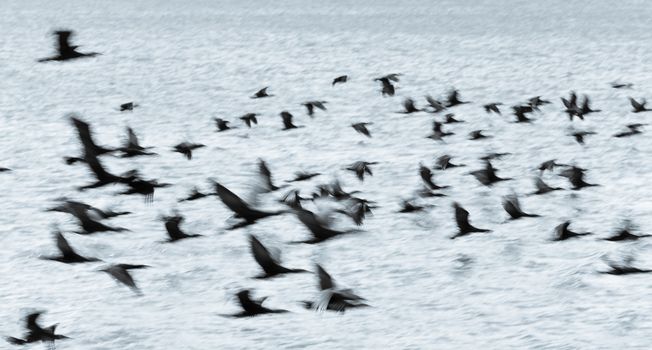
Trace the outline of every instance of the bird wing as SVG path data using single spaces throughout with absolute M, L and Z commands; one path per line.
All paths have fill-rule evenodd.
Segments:
M 256 261 L 263 269 L 267 273 L 273 273 L 278 266 L 278 262 L 274 259 L 268 249 L 253 235 L 249 235 L 250 244 L 252 253 Z
M 57 232 L 55 235 L 58 249 L 59 249 L 63 256 L 67 256 L 76 255 L 76 253 L 62 234 L 61 232 Z
M 335 283 L 330 275 L 321 265 L 317 264 L 316 265 L 317 273 L 319 281 L 319 286 L 321 290 L 333 289 L 335 287 Z
M 219 183 L 215 183 L 216 188 L 218 196 L 227 207 L 234 212 L 244 217 L 248 216 L 248 214 L 252 211 L 248 204 L 235 194 L 225 187 Z

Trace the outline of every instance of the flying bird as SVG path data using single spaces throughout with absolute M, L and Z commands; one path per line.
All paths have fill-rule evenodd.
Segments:
M 373 176 L 372 169 L 368 166 L 379 164 L 376 162 L 357 161 L 352 164 L 348 167 L 345 169 L 355 173 L 357 178 L 361 181 L 365 180 L 364 179 L 365 174 L 368 174 L 369 176 Z
M 648 109 L 646 106 L 646 101 L 647 100 L 643 99 L 639 102 L 634 99 L 630 97 L 629 99 L 631 104 L 633 108 L 632 112 L 634 113 L 638 113 L 643 112 L 652 111 L 652 109 Z
M 221 315 L 227 317 L 239 318 L 246 317 L 251 317 L 259 315 L 266 314 L 287 313 L 287 310 L 277 309 L 270 309 L 263 306 L 262 304 L 266 298 L 262 298 L 261 300 L 255 300 L 251 299 L 250 292 L 249 290 L 240 290 L 236 295 L 241 308 L 244 310 L 239 313 L 228 315 Z
M 319 298 L 316 302 L 308 301 L 302 302 L 307 309 L 314 309 L 317 311 L 329 310 L 339 312 L 344 312 L 348 309 L 362 307 L 366 307 L 370 306 L 362 302 L 366 300 L 365 299 L 357 295 L 350 289 L 342 289 L 337 287 L 333 279 L 327 271 L 320 265 L 316 264 L 317 275 L 319 280 L 319 287 L 320 291 Z
M 205 146 L 206 145 L 202 144 L 187 142 L 183 142 L 174 146 L 173 151 L 179 153 L 183 154 L 189 160 L 193 159 L 192 158 L 192 152 L 197 149 L 205 147 Z
M 577 233 L 572 231 L 568 228 L 571 223 L 570 221 L 565 221 L 565 222 L 555 227 L 554 231 L 555 235 L 553 239 L 555 241 L 561 241 L 566 240 L 571 238 L 575 238 L 593 234 L 589 232 Z
M 269 87 L 265 87 L 255 93 L 251 98 L 254 99 L 270 97 L 275 96 L 270 94 L 269 93 L 268 95 L 267 90 Z
M 347 75 L 344 75 L 337 77 L 333 80 L 332 85 L 333 86 L 339 83 L 346 83 L 348 81 L 348 77 Z
M 648 124 L 637 123 L 633 124 L 629 124 L 625 126 L 630 130 L 621 132 L 614 134 L 614 137 L 620 138 L 625 137 L 627 137 L 642 133 L 643 132 L 638 129 Z
M 94 52 L 84 53 L 77 51 L 78 46 L 72 45 L 70 43 L 70 38 L 73 34 L 73 32 L 68 30 L 61 30 L 53 32 L 57 37 L 57 47 L 56 45 L 57 54 L 51 57 L 39 59 L 38 62 L 59 61 L 64 61 L 86 57 L 93 57 L 101 54 Z
M 249 239 L 251 250 L 255 260 L 260 266 L 264 270 L 264 274 L 254 277 L 258 279 L 265 279 L 278 276 L 283 274 L 308 272 L 302 269 L 290 269 L 281 265 L 278 257 L 273 256 L 271 252 L 253 235 L 249 235 Z
M 459 98 L 459 91 L 454 89 L 449 92 L 447 99 L 446 107 L 450 108 L 451 107 L 463 104 L 472 103 L 469 101 L 461 101 Z
M 366 126 L 368 125 L 372 125 L 374 123 L 368 122 L 359 122 L 361 123 L 356 123 L 351 125 L 357 132 L 371 138 L 371 135 L 369 131 Z
M 485 160 L 485 168 L 483 169 L 470 172 L 469 174 L 474 176 L 479 182 L 486 186 L 490 186 L 497 182 L 511 180 L 511 178 L 501 178 L 496 175 L 495 170 L 489 160 Z
M 188 234 L 182 231 L 179 225 L 184 221 L 184 217 L 177 213 L 173 215 L 163 217 L 164 225 L 168 235 L 168 238 L 166 242 L 175 242 L 184 239 L 198 237 L 203 236 L 199 234 Z
M 27 329 L 27 333 L 22 338 L 8 337 L 6 339 L 10 344 L 17 345 L 23 345 L 38 342 L 46 343 L 49 349 L 54 349 L 55 340 L 68 339 L 68 337 L 60 334 L 56 334 L 57 323 L 48 327 L 44 328 L 38 324 L 38 319 L 43 314 L 42 310 L 37 312 L 34 312 L 28 315 L 25 320 L 25 328 Z
M 490 113 L 493 112 L 500 115 L 501 113 L 501 112 L 498 106 L 502 105 L 503 104 L 499 102 L 497 103 L 490 103 L 483 106 L 484 109 L 486 113 Z
M 563 190 L 562 188 L 556 187 L 552 187 L 547 184 L 543 181 L 541 177 L 536 177 L 535 180 L 535 186 L 537 190 L 534 192 L 530 194 L 535 195 L 540 195 L 548 193 L 554 191 L 559 190 Z
M 100 270 L 101 272 L 105 272 L 118 282 L 128 287 L 138 295 L 142 295 L 142 293 L 136 284 L 134 280 L 129 271 L 133 269 L 140 269 L 147 268 L 150 266 L 144 265 L 120 264 L 114 264 Z
M 272 212 L 267 212 L 258 210 L 251 207 L 243 200 L 221 184 L 213 181 L 218 196 L 225 206 L 235 213 L 237 217 L 243 220 L 239 223 L 230 227 L 229 230 L 247 226 L 253 224 L 257 221 L 264 218 L 283 214 L 288 212 L 284 210 Z
M 119 110 L 120 112 L 133 111 L 135 107 L 138 107 L 139 105 L 133 102 L 129 102 L 121 104 Z
M 462 207 L 456 202 L 454 202 L 453 207 L 455 210 L 455 219 L 459 230 L 458 233 L 449 238 L 453 239 L 473 233 L 491 232 L 491 230 L 486 229 L 482 229 L 475 227 L 469 223 L 468 216 L 469 218 L 469 212 Z
M 518 198 L 515 194 L 504 196 L 502 203 L 503 208 L 509 215 L 511 220 L 519 219 L 525 217 L 540 217 L 540 215 L 526 213 L 521 209 L 520 204 Z
M 92 262 L 102 261 L 96 258 L 89 258 L 79 255 L 69 244 L 61 232 L 55 232 L 55 238 L 57 247 L 61 254 L 58 256 L 51 256 L 41 257 L 41 259 L 48 260 L 56 261 L 69 264 Z
M 216 122 L 217 132 L 221 132 L 232 129 L 229 125 L 230 123 L 231 122 L 220 118 L 214 118 L 215 124 Z
M 328 103 L 325 101 L 309 101 L 302 104 L 302 105 L 306 107 L 308 115 L 311 117 L 314 115 L 315 108 L 322 109 L 320 110 L 326 111 L 327 109 L 324 104 Z
M 297 126 L 293 124 L 293 115 L 286 111 L 284 111 L 280 113 L 281 118 L 282 117 L 284 128 L 281 130 L 288 130 L 292 129 L 301 128 L 305 126 Z
M 585 169 L 580 168 L 575 166 L 571 166 L 571 167 L 562 171 L 559 175 L 567 178 L 573 187 L 572 190 L 580 190 L 585 187 L 600 186 L 597 184 L 591 184 L 584 181 L 584 175 Z
M 258 121 L 256 117 L 258 115 L 255 113 L 248 113 L 239 118 L 240 119 L 244 121 L 247 126 L 247 127 L 251 128 L 251 125 L 252 123 L 257 125 L 258 123 Z

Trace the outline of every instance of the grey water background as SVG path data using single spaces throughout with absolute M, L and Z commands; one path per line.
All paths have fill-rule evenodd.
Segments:
M 58 343 L 58 349 L 255 349 L 259 348 L 524 349 L 650 349 L 650 279 L 647 275 L 619 277 L 598 274 L 607 268 L 602 258 L 636 254 L 638 267 L 651 268 L 650 241 L 620 244 L 597 240 L 610 235 L 624 217 L 634 219 L 643 233 L 652 231 L 650 176 L 652 147 L 647 134 L 627 139 L 611 138 L 628 123 L 649 121 L 650 115 L 629 113 L 628 96 L 652 98 L 651 8 L 646 1 L 366 1 L 58 1 L 54 2 L 5 0 L 0 4 L 0 165 L 14 170 L 0 175 L 0 335 L 21 335 L 21 318 L 32 309 L 47 309 L 43 324 L 60 323 L 58 330 L 74 339 Z M 244 196 L 259 157 L 266 159 L 278 183 L 302 169 L 325 173 L 311 182 L 298 184 L 303 193 L 336 177 L 381 205 L 364 224 L 365 232 L 315 246 L 285 244 L 306 237 L 308 232 L 292 215 L 272 218 L 243 230 L 225 231 L 230 212 L 216 199 L 177 204 L 194 184 L 207 191 L 209 176 Z M 79 193 L 74 188 L 91 180 L 83 166 L 66 166 L 61 157 L 80 153 L 77 138 L 65 115 L 76 111 L 91 123 L 100 144 L 118 145 L 128 124 L 135 129 L 144 145 L 153 145 L 161 156 L 128 160 L 107 157 L 103 163 L 115 174 L 134 168 L 175 186 L 156 192 L 154 205 L 146 205 L 140 197 L 115 196 L 119 186 Z M 353 288 L 374 307 L 340 314 L 305 311 L 297 302 L 316 298 L 316 278 L 308 273 L 266 281 L 251 280 L 259 271 L 249 252 L 246 233 L 256 234 L 264 243 L 281 248 L 286 266 L 312 269 L 314 261 L 323 264 L 340 284 Z M 589 169 L 586 180 L 603 185 L 578 192 L 562 191 L 541 197 L 521 197 L 523 208 L 543 217 L 507 223 L 499 199 L 512 191 L 531 193 L 538 163 L 553 158 Z M 98 271 L 102 264 L 70 266 L 37 259 L 56 252 L 50 233 L 56 223 L 80 253 L 110 262 L 145 263 L 153 267 L 133 274 L 145 295 L 139 298 Z M 457 133 L 441 144 L 426 139 L 433 119 L 432 114 L 400 115 L 402 97 L 441 96 L 453 86 L 474 103 L 453 110 L 466 123 L 447 128 Z M 77 236 L 74 222 L 65 215 L 42 212 L 61 195 L 135 213 L 110 222 L 131 229 L 129 233 Z M 419 189 L 418 162 L 429 164 L 444 153 L 469 166 L 436 173 L 436 182 L 451 186 L 446 197 L 423 201 L 437 206 L 423 214 L 396 214 L 400 201 Z M 499 100 L 510 106 L 537 94 L 552 100 L 530 125 L 511 124 L 512 116 L 488 116 L 479 106 Z M 82 50 L 103 52 L 100 57 L 72 62 L 39 64 L 34 60 L 52 54 L 51 31 L 62 27 L 78 31 L 73 40 Z M 233 320 L 217 315 L 238 311 L 232 293 L 240 288 L 256 289 L 255 296 L 270 296 L 265 305 L 292 310 L 291 314 Z M 478 158 L 488 152 L 512 152 L 495 164 L 501 175 L 517 179 L 488 189 L 465 173 L 482 166 Z M 157 217 L 176 208 L 186 216 L 185 230 L 207 236 L 171 245 L 161 244 L 165 231 Z M 572 90 L 589 94 L 599 112 L 571 125 L 558 100 Z M 451 202 L 458 201 L 471 212 L 471 222 L 494 232 L 451 241 L 455 229 Z M 233 120 L 246 112 L 261 112 L 260 126 L 215 134 L 212 117 Z M 549 242 L 554 227 L 569 218 L 577 230 L 596 232 L 594 236 L 560 243 Z M 393 72 L 404 73 L 395 98 L 381 98 L 374 77 Z M 372 176 L 361 183 L 342 167 L 356 160 L 379 161 Z M 188 161 L 169 149 L 184 139 L 209 145 Z M 300 103 L 312 99 L 328 100 L 328 110 L 308 119 Z M 290 110 L 303 129 L 281 133 L 279 111 Z M 582 147 L 567 135 L 570 126 L 598 132 Z M 372 120 L 371 140 L 355 133 L 348 124 Z M 469 131 L 482 128 L 494 138 L 480 142 L 465 140 Z M 248 96 L 269 84 L 273 99 L 251 100 Z M 118 104 L 133 100 L 142 106 L 132 113 L 118 113 Z M 634 90 L 620 91 L 608 86 L 614 79 L 635 83 Z M 348 74 L 351 82 L 331 88 L 330 81 L 340 74 Z M 278 208 L 274 194 L 260 198 L 263 208 Z M 568 188 L 563 178 L 546 174 L 547 183 Z

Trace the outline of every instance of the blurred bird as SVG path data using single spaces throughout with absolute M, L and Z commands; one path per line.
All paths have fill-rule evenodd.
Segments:
M 625 126 L 630 130 L 621 132 L 614 134 L 614 137 L 622 138 L 623 137 L 627 137 L 642 133 L 643 132 L 638 129 L 648 124 L 637 123 L 633 124 L 629 124 Z
M 61 254 L 58 256 L 50 256 L 40 257 L 44 260 L 49 260 L 56 261 L 69 264 L 102 261 L 96 258 L 89 258 L 82 256 L 75 252 L 68 242 L 62 234 L 62 233 L 57 231 L 55 234 L 55 238 L 57 247 Z
M 333 86 L 339 83 L 346 83 L 348 81 L 348 77 L 347 75 L 344 75 L 337 77 L 333 80 L 332 85 Z
M 94 52 L 86 53 L 82 53 L 77 50 L 78 46 L 70 45 L 70 38 L 73 34 L 73 32 L 69 30 L 60 30 L 53 33 L 57 36 L 57 47 L 56 45 L 57 54 L 51 57 L 39 59 L 38 62 L 57 61 L 65 61 L 79 58 L 88 57 L 93 57 L 101 54 Z
M 630 97 L 629 99 L 631 104 L 633 108 L 632 112 L 634 113 L 638 113 L 643 112 L 652 111 L 652 109 L 648 109 L 646 106 L 646 101 L 647 100 L 643 99 L 639 102 L 634 99 Z
M 179 153 L 183 154 L 189 160 L 193 159 L 192 158 L 192 151 L 196 150 L 197 149 L 205 147 L 205 145 L 196 143 L 187 142 L 183 142 L 174 146 L 174 147 L 173 151 Z
M 302 302 L 307 309 L 314 309 L 317 311 L 329 310 L 339 312 L 344 312 L 348 309 L 362 307 L 366 307 L 370 306 L 362 302 L 366 299 L 357 295 L 350 289 L 343 289 L 337 288 L 335 283 L 330 275 L 323 267 L 318 264 L 316 264 L 317 275 L 319 280 L 319 287 L 320 291 L 319 298 L 316 302 L 308 301 Z
M 503 198 L 502 205 L 504 209 L 509 215 L 511 220 L 519 219 L 525 217 L 540 217 L 540 215 L 526 213 L 522 211 L 518 198 L 514 193 Z
M 17 345 L 23 345 L 38 342 L 42 342 L 47 344 L 48 348 L 53 350 L 55 347 L 55 340 L 65 339 L 69 339 L 68 337 L 60 334 L 56 334 L 57 323 L 46 328 L 41 327 L 38 323 L 38 318 L 45 312 L 41 311 L 37 311 L 28 315 L 25 320 L 25 328 L 27 329 L 27 333 L 22 338 L 8 337 L 6 339 L 10 344 Z
M 327 103 L 326 101 L 309 101 L 302 104 L 302 105 L 306 107 L 309 116 L 312 117 L 314 114 L 315 107 L 322 110 L 325 111 L 328 109 L 323 105 Z
M 555 230 L 555 235 L 553 239 L 555 241 L 560 241 L 592 234 L 591 232 L 577 233 L 572 231 L 568 228 L 571 222 L 566 220 L 565 222 L 555 227 L 554 232 Z
M 118 282 L 128 287 L 138 295 L 142 295 L 142 293 L 136 284 L 133 278 L 129 272 L 129 270 L 136 269 L 140 269 L 147 268 L 150 266 L 144 265 L 122 264 L 114 264 L 100 270 L 101 272 L 105 272 L 108 274 Z
M 287 313 L 287 310 L 277 309 L 270 309 L 262 306 L 262 304 L 266 298 L 263 298 L 259 300 L 252 300 L 250 294 L 250 290 L 241 290 L 236 294 L 239 303 L 243 311 L 239 313 L 235 314 L 227 315 L 221 315 L 227 317 L 239 318 L 246 317 L 251 317 L 259 315 L 266 314 Z
M 255 260 L 260 266 L 264 270 L 264 274 L 254 277 L 258 279 L 265 279 L 278 276 L 282 274 L 297 273 L 309 272 L 301 269 L 290 269 L 281 265 L 278 256 L 273 256 L 270 252 L 255 236 L 250 234 L 249 239 L 251 250 Z
M 361 123 L 356 123 L 351 125 L 357 132 L 362 134 L 366 136 L 371 138 L 371 135 L 369 131 L 366 126 L 368 125 L 372 125 L 374 123 L 366 122 L 359 122 Z
M 255 93 L 251 98 L 254 99 L 269 97 L 275 96 L 267 93 L 267 89 L 270 87 L 265 87 Z
M 282 117 L 284 128 L 281 130 L 287 130 L 299 128 L 301 128 L 304 126 L 297 126 L 292 123 L 293 115 L 286 111 L 284 111 L 280 113 L 281 118 Z
M 458 233 L 449 238 L 454 239 L 458 237 L 465 236 L 476 232 L 480 233 L 485 232 L 491 232 L 491 230 L 478 228 L 471 225 L 468 220 L 469 212 L 459 205 L 458 203 L 454 202 L 453 207 L 455 210 L 455 219 L 459 230 Z

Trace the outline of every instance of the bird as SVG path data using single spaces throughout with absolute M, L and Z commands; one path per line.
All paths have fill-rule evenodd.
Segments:
M 568 228 L 571 223 L 570 221 L 565 221 L 565 222 L 555 227 L 554 231 L 555 235 L 553 239 L 555 241 L 560 241 L 583 236 L 590 235 L 593 234 L 589 232 L 579 233 L 574 232 L 569 229 Z
M 584 169 L 572 165 L 569 169 L 566 169 L 559 174 L 559 175 L 567 178 L 573 187 L 572 190 L 580 190 L 585 187 L 600 186 L 597 184 L 591 184 L 584 181 Z
M 308 301 L 303 302 L 305 308 L 320 311 L 329 310 L 339 312 L 344 312 L 348 309 L 362 307 L 366 307 L 370 306 L 364 303 L 365 299 L 357 295 L 350 289 L 342 289 L 337 287 L 333 279 L 327 271 L 320 265 L 316 263 L 316 267 L 320 291 L 319 298 L 316 302 Z
M 269 314 L 286 313 L 290 311 L 281 309 L 270 309 L 263 306 L 262 304 L 266 298 L 262 298 L 261 300 L 252 300 L 250 295 L 250 291 L 245 289 L 238 292 L 236 295 L 241 308 L 244 310 L 239 313 L 228 315 L 221 315 L 221 316 L 234 318 L 251 317 L 264 314 Z
M 125 183 L 129 188 L 117 194 L 124 195 L 139 194 L 144 196 L 145 203 L 153 203 L 154 193 L 156 188 L 165 188 L 171 186 L 171 184 L 165 183 L 159 183 L 158 180 L 146 180 L 138 177 L 134 177 L 136 178 L 131 179 Z
M 192 158 L 192 151 L 201 148 L 205 147 L 205 145 L 203 144 L 187 142 L 182 142 L 174 146 L 173 151 L 179 153 L 183 154 L 189 160 L 193 159 Z
M 642 133 L 643 132 L 638 129 L 648 124 L 637 123 L 633 124 L 629 124 L 625 126 L 630 130 L 621 132 L 614 134 L 614 137 L 620 138 L 625 137 L 631 136 Z
M 432 206 L 424 205 L 419 205 L 414 203 L 407 200 L 403 200 L 401 203 L 401 207 L 399 211 L 397 212 L 402 213 L 410 213 L 423 211 L 426 208 Z
M 133 111 L 135 107 L 138 107 L 139 105 L 133 102 L 128 102 L 120 105 L 119 111 L 122 112 L 129 111 Z
M 648 109 L 646 106 L 646 101 L 647 100 L 643 99 L 639 102 L 634 99 L 630 97 L 629 100 L 633 108 L 632 112 L 634 113 L 638 113 L 643 112 L 652 111 L 652 109 Z
M 0 172 L 10 172 L 11 170 L 11 169 L 3 167 L 0 167 Z
M 451 90 L 447 96 L 446 103 L 446 107 L 448 108 L 459 105 L 463 104 L 472 103 L 469 101 L 461 101 L 459 98 L 459 93 L 457 90 L 453 89 L 454 90 Z
M 568 165 L 556 163 L 556 160 L 554 159 L 550 160 L 548 160 L 544 162 L 541 163 L 538 168 L 542 174 L 545 170 L 553 171 L 555 167 L 565 166 L 569 166 Z
M 83 155 L 81 158 L 73 157 L 68 157 L 67 163 L 71 164 L 77 161 L 86 162 L 88 157 L 95 157 L 116 151 L 114 150 L 116 149 L 99 146 L 94 142 L 91 130 L 89 124 L 75 115 L 70 115 L 69 118 L 76 130 L 83 149 Z
M 498 102 L 496 103 L 491 103 L 483 105 L 483 107 L 486 113 L 489 113 L 493 112 L 500 115 L 501 113 L 501 112 L 498 106 L 502 105 L 502 103 Z
M 485 168 L 483 169 L 470 172 L 469 174 L 474 176 L 479 182 L 486 186 L 490 186 L 497 182 L 511 180 L 511 178 L 501 178 L 496 175 L 495 170 L 489 160 L 485 160 Z
M 328 109 L 323 105 L 327 103 L 326 101 L 309 101 L 302 104 L 302 105 L 306 107 L 308 115 L 311 117 L 315 114 L 314 113 L 315 108 L 321 109 L 321 110 L 325 111 Z
M 299 128 L 301 128 L 304 126 L 297 126 L 292 123 L 293 115 L 286 111 L 284 111 L 280 113 L 281 118 L 282 117 L 284 128 L 281 130 L 287 130 Z
M 469 139 L 472 140 L 476 140 L 490 138 L 492 137 L 482 134 L 483 130 L 475 130 L 470 133 L 469 134 Z
M 139 144 L 138 138 L 134 131 L 131 127 L 126 127 L 127 139 L 124 145 L 116 150 L 122 152 L 121 158 L 129 158 L 139 156 L 147 156 L 156 155 L 156 153 L 146 152 L 153 147 L 144 147 Z
M 212 194 L 201 193 L 197 187 L 193 187 L 190 192 L 188 196 L 184 198 L 179 200 L 179 202 L 192 201 L 206 197 L 212 195 Z
M 372 169 L 368 166 L 379 164 L 376 162 L 356 161 L 350 165 L 345 169 L 350 171 L 355 172 L 357 178 L 361 181 L 365 180 L 364 179 L 365 174 L 368 174 L 369 176 L 373 176 Z
M 54 32 L 54 34 L 57 38 L 57 45 L 56 47 L 57 53 L 55 56 L 39 59 L 38 62 L 59 61 L 64 61 L 86 57 L 94 57 L 101 54 L 94 52 L 84 53 L 77 51 L 78 46 L 72 45 L 70 43 L 70 38 L 74 32 L 69 30 L 59 30 Z
M 486 229 L 482 229 L 475 227 L 468 222 L 469 212 L 462 207 L 456 202 L 454 202 L 453 207 L 455 210 L 455 219 L 459 230 L 458 233 L 449 238 L 453 239 L 473 233 L 491 232 L 491 230 Z
M 270 94 L 269 93 L 268 95 L 267 90 L 269 87 L 264 87 L 258 91 L 252 96 L 250 97 L 253 99 L 263 98 L 275 96 Z
M 305 181 L 313 178 L 317 176 L 321 175 L 321 173 L 298 172 L 297 172 L 292 180 L 288 180 L 285 182 L 294 182 Z
M 461 167 L 466 166 L 462 164 L 455 164 L 450 162 L 452 158 L 450 156 L 446 155 L 441 155 L 443 156 L 438 157 L 435 162 L 435 169 L 441 170 L 445 170 L 450 168 Z
M 540 97 L 542 96 L 536 96 L 529 99 L 528 100 L 528 105 L 530 105 L 533 109 L 538 110 L 538 106 L 539 107 L 546 104 L 550 104 L 551 102 L 547 100 L 544 100 Z
M 303 273 L 308 271 L 301 269 L 290 269 L 280 265 L 279 259 L 271 254 L 269 250 L 264 246 L 256 236 L 250 234 L 249 239 L 251 250 L 255 260 L 258 264 L 263 269 L 264 273 L 255 277 L 257 279 L 265 279 L 278 276 L 283 274 L 296 273 Z
M 403 103 L 404 109 L 405 110 L 396 113 L 409 114 L 422 111 L 416 107 L 413 99 L 409 98 L 406 98 Z
M 589 106 L 590 102 L 590 100 L 588 96 L 586 95 L 584 95 L 583 101 L 581 106 L 580 109 L 581 115 L 586 115 L 591 113 L 600 112 L 602 111 L 600 110 L 594 110 Z
M 244 121 L 247 126 L 247 127 L 251 128 L 251 125 L 252 123 L 257 125 L 258 124 L 257 117 L 256 119 L 257 114 L 255 113 L 248 113 L 238 118 Z
M 138 295 L 142 295 L 142 293 L 136 284 L 134 280 L 129 271 L 133 269 L 141 269 L 150 267 L 146 265 L 128 264 L 112 264 L 107 267 L 100 270 L 101 272 L 105 272 L 108 274 L 118 282 L 127 286 Z
M 72 215 L 77 219 L 82 231 L 76 232 L 75 233 L 83 235 L 88 235 L 99 232 L 119 232 L 128 231 L 128 229 L 120 227 L 112 227 L 104 224 L 92 218 L 89 214 L 92 207 L 83 203 L 72 201 L 67 201 L 59 206 L 47 210 L 52 211 L 64 212 Z
M 580 120 L 584 120 L 584 115 L 581 108 L 577 104 L 577 96 L 575 92 L 571 90 L 570 95 L 568 100 L 562 97 L 561 99 L 566 109 L 564 112 L 568 114 L 570 120 L 572 121 L 574 116 L 577 116 Z
M 649 237 L 652 235 L 643 234 L 645 235 L 637 235 L 630 232 L 634 228 L 630 221 L 626 220 L 622 228 L 618 229 L 617 233 L 610 237 L 603 239 L 605 240 L 614 242 L 625 241 L 634 241 L 645 237 Z
M 217 130 L 215 131 L 220 132 L 221 132 L 232 129 L 229 125 L 230 121 L 225 120 L 220 118 L 214 118 L 214 120 L 216 124 Z
M 447 107 L 441 102 L 435 99 L 428 95 L 425 97 L 429 105 L 432 109 L 432 113 L 438 113 L 443 111 L 447 109 Z
M 464 122 L 463 120 L 459 120 L 454 117 L 454 114 L 450 113 L 445 115 L 445 119 L 444 124 L 465 123 Z
M 69 244 L 61 232 L 57 231 L 55 234 L 55 238 L 57 247 L 61 254 L 58 256 L 50 256 L 40 257 L 44 260 L 50 260 L 70 264 L 78 263 L 95 262 L 102 260 L 95 258 L 89 258 L 79 255 Z
M 168 235 L 169 236 L 166 242 L 175 242 L 184 239 L 198 237 L 203 236 L 199 234 L 187 234 L 181 230 L 180 225 L 184 220 L 184 217 L 177 213 L 173 214 L 175 215 L 167 216 L 163 217 L 164 225 Z
M 518 198 L 514 193 L 503 198 L 502 205 L 504 209 L 509 215 L 511 220 L 519 219 L 525 217 L 540 217 L 540 215 L 526 213 L 521 210 Z
M 339 83 L 346 83 L 348 80 L 348 76 L 346 75 L 342 75 L 337 77 L 333 80 L 332 85 L 333 86 Z
M 49 349 L 54 349 L 55 340 L 69 339 L 69 337 L 60 334 L 56 334 L 57 323 L 48 327 L 44 328 L 38 324 L 38 320 L 44 312 L 42 311 L 37 311 L 28 315 L 25 320 L 25 328 L 27 329 L 27 333 L 22 338 L 8 337 L 6 339 L 10 344 L 17 345 L 23 345 L 38 342 L 47 343 Z
M 432 179 L 433 175 L 432 171 L 428 168 L 422 164 L 420 162 L 419 167 L 419 174 L 423 182 L 427 187 L 428 189 L 433 190 L 444 189 L 450 187 L 448 186 L 440 186 L 435 184 Z
M 247 226 L 253 224 L 258 220 L 272 216 L 280 215 L 289 212 L 284 210 L 272 212 L 267 212 L 258 210 L 251 207 L 239 197 L 218 182 L 212 181 L 217 194 L 220 199 L 225 205 L 228 208 L 236 214 L 236 217 L 243 220 L 239 223 L 230 227 L 229 230 Z
M 516 122 L 518 123 L 522 123 L 531 122 L 531 119 L 527 118 L 526 114 L 528 113 L 532 113 L 534 110 L 532 106 L 528 105 L 518 105 L 516 106 L 512 106 L 512 109 L 514 114 L 517 118 Z
M 455 134 L 452 132 L 447 132 L 443 131 L 442 126 L 443 124 L 437 121 L 433 121 L 433 134 L 427 137 L 428 138 L 441 141 L 443 137 L 449 136 Z
M 395 88 L 391 81 L 398 81 L 398 76 L 386 76 L 384 77 L 380 77 L 373 80 L 380 81 L 382 86 L 381 93 L 384 96 L 394 96 L 395 92 Z
M 258 167 L 259 185 L 257 189 L 263 193 L 272 192 L 277 190 L 283 187 L 285 187 L 288 185 L 282 185 L 281 187 L 274 185 L 271 172 L 267 164 L 264 160 L 259 158 L 258 161 Z
M 630 83 L 624 83 L 612 82 L 611 85 L 612 88 L 619 89 L 630 89 L 632 88 L 634 84 Z
M 569 135 L 572 136 L 575 138 L 576 142 L 582 145 L 584 145 L 584 137 L 588 135 L 592 135 L 596 134 L 596 132 L 590 131 L 575 131 Z
M 360 123 L 355 123 L 350 125 L 359 133 L 371 138 L 371 135 L 367 127 L 365 126 L 370 125 L 371 125 L 374 123 L 368 122 L 358 122 Z
M 298 208 L 295 211 L 297 217 L 312 234 L 312 238 L 302 241 L 291 242 L 294 243 L 316 244 L 340 235 L 358 232 L 360 231 L 355 229 L 352 230 L 340 231 L 332 229 L 326 223 L 319 220 L 314 213 L 306 209 Z
M 534 183 L 535 181 L 535 187 L 538 189 L 534 192 L 530 194 L 535 195 L 540 195 L 548 193 L 554 191 L 559 190 L 563 190 L 562 188 L 556 187 L 552 187 L 547 184 L 543 181 L 541 177 L 536 177 Z
M 600 272 L 604 274 L 619 275 L 624 275 L 635 274 L 648 273 L 652 272 L 652 269 L 641 269 L 631 266 L 631 264 L 634 260 L 632 256 L 629 256 L 624 259 L 623 263 L 619 263 L 607 260 L 606 262 L 610 268 L 610 270 Z

